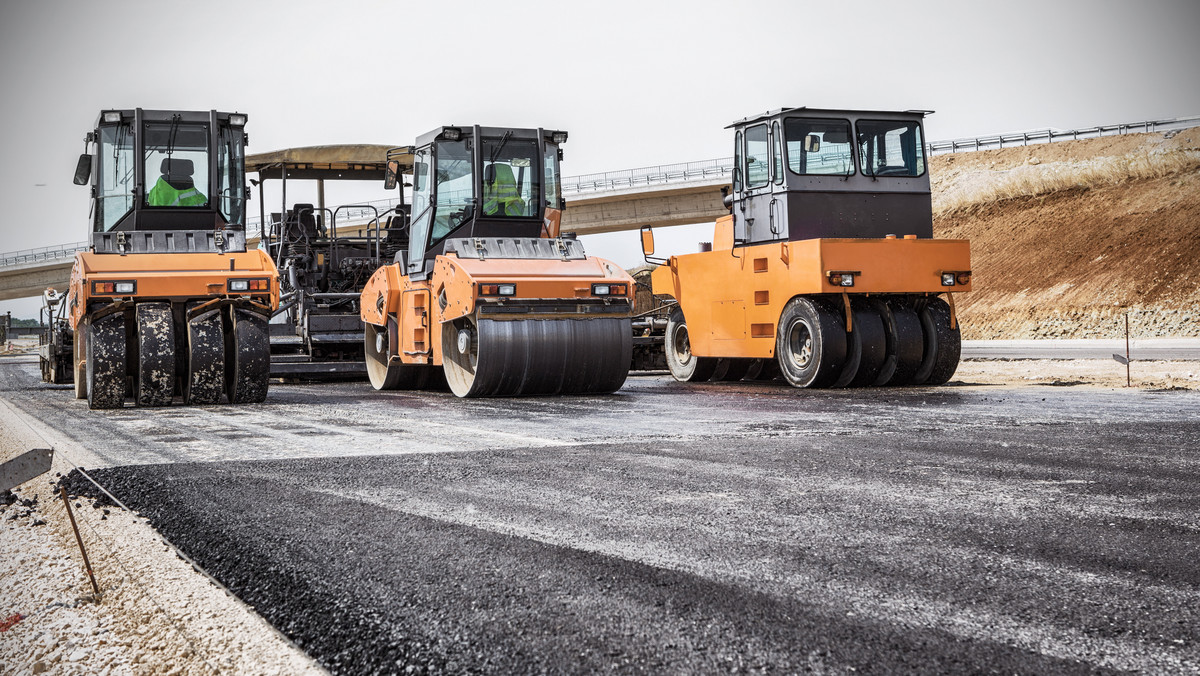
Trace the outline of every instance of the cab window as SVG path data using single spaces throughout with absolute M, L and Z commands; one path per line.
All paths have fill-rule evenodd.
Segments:
M 117 224 L 134 206 L 133 189 L 135 182 L 135 154 L 131 130 L 127 124 L 100 127 L 99 134 L 97 186 L 98 214 L 95 230 L 105 232 L 112 230 Z
M 500 138 L 484 138 L 481 142 L 481 153 L 484 160 L 482 180 L 482 215 L 486 218 L 530 218 L 541 214 L 540 204 L 541 178 L 538 172 L 538 145 L 535 140 L 513 139 L 509 133 Z
M 746 131 L 746 180 L 748 188 L 754 188 L 766 185 L 770 180 L 770 164 L 768 136 L 766 123 L 749 127 Z
M 431 242 L 435 242 L 445 237 L 454 229 L 472 216 L 474 189 L 471 152 L 468 146 L 470 136 L 459 141 L 438 141 L 436 149 L 436 170 L 434 178 L 434 214 L 431 237 Z
M 174 122 L 145 122 L 144 141 L 146 190 L 145 206 L 174 208 L 207 206 L 209 199 L 209 132 L 207 124 L 187 124 Z
M 917 122 L 903 121 L 861 120 L 857 122 L 857 142 L 862 173 L 871 176 L 922 176 L 925 172 L 924 150 L 920 126 Z
M 849 175 L 853 173 L 853 163 L 850 125 L 848 121 L 833 119 L 787 118 L 784 123 L 788 167 L 793 173 L 803 175 Z

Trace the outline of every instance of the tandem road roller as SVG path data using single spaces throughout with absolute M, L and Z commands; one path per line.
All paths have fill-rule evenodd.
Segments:
M 67 302 L 72 330 L 76 396 L 87 399 L 91 408 L 119 408 L 129 396 L 141 406 L 167 406 L 177 394 L 188 404 L 261 402 L 267 395 L 269 372 L 268 319 L 278 303 L 279 286 L 276 266 L 262 250 L 246 250 L 244 218 L 249 194 L 244 181 L 245 114 L 132 109 L 103 111 L 85 141 L 94 150 L 81 156 L 73 181 L 79 185 L 92 184 L 92 230 L 90 251 L 76 254 Z
M 717 220 L 711 251 L 653 259 L 653 233 L 643 228 L 642 243 L 647 259 L 662 264 L 652 272 L 653 293 L 677 300 L 668 318 L 664 348 L 671 374 L 680 381 L 783 377 L 795 387 L 823 387 L 944 384 L 955 373 L 960 357 L 960 336 L 954 309 L 953 294 L 972 290 L 968 241 L 933 238 L 930 182 L 922 135 L 923 111 L 891 112 L 795 108 L 771 112 L 734 122 L 735 156 L 731 190 L 724 199 L 732 214 Z
M 376 389 L 420 388 L 444 377 L 453 393 L 463 397 L 615 392 L 625 381 L 631 363 L 633 279 L 615 263 L 586 255 L 580 242 L 559 232 L 562 209 L 560 159 L 567 132 L 538 129 L 445 126 L 419 137 L 412 153 L 412 200 L 406 243 L 392 263 L 377 270 L 360 294 L 361 317 L 365 324 L 364 350 L 369 379 Z M 393 182 L 403 162 L 390 159 L 388 182 Z

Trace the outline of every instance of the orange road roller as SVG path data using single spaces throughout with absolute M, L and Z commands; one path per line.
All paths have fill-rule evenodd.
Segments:
M 244 179 L 245 114 L 210 111 L 167 111 L 136 109 L 102 111 L 85 141 L 93 150 L 80 157 L 73 182 L 92 187 L 91 250 L 76 255 L 67 302 L 74 343 L 75 394 L 95 409 L 120 408 L 128 397 L 141 406 L 163 406 L 179 395 L 186 404 L 246 403 L 263 401 L 268 391 L 269 365 L 268 320 L 278 304 L 279 284 L 276 266 L 264 252 L 246 247 L 245 217 L 248 194 Z
M 794 387 L 846 387 L 943 384 L 953 376 L 960 358 L 960 338 L 953 295 L 972 290 L 969 244 L 967 240 L 933 239 L 930 182 L 922 132 L 925 111 L 892 112 L 796 108 L 771 112 L 734 122 L 735 154 L 731 191 L 724 194 L 730 213 L 716 222 L 711 250 L 656 260 L 652 231 L 642 230 L 642 247 L 647 260 L 661 264 L 652 273 L 653 293 L 677 300 L 667 322 L 663 349 L 672 375 L 679 381 L 770 379 L 781 376 Z
M 562 210 L 560 162 L 567 132 L 538 129 L 443 126 L 419 137 L 413 149 L 397 149 L 397 154 L 412 151 L 411 217 L 403 234 L 405 244 L 392 263 L 377 270 L 362 291 L 360 303 L 367 373 L 375 389 L 424 388 L 444 381 L 458 397 L 510 396 L 613 392 L 623 385 L 631 365 L 634 280 L 615 263 L 586 255 L 580 241 L 559 232 Z M 392 187 L 404 163 L 389 159 L 388 188 Z

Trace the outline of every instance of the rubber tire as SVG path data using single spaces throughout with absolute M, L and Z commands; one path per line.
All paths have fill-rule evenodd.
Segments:
M 781 313 L 776 339 L 776 355 L 782 375 L 792 386 L 800 388 L 812 388 L 828 387 L 838 378 L 844 366 L 847 354 L 847 335 L 841 317 L 819 300 L 801 296 L 790 300 Z M 803 358 L 803 347 L 807 347 L 807 358 Z
M 918 311 L 925 338 L 925 356 L 913 380 L 914 385 L 941 385 L 949 381 L 957 369 L 961 355 L 961 336 L 959 328 L 951 328 L 951 311 L 947 303 L 940 298 L 931 298 Z
M 772 381 L 778 379 L 780 375 L 778 364 L 774 358 L 765 358 L 763 359 L 753 359 L 743 379 L 750 381 Z
M 740 381 L 745 377 L 751 365 L 754 360 L 742 358 L 718 358 L 716 368 L 709 380 L 716 381 Z
M 135 380 L 135 399 L 138 406 L 165 406 L 171 403 L 175 387 L 175 337 L 173 317 L 169 303 L 139 303 L 135 310 L 138 350 L 137 372 Z
M 190 405 L 218 405 L 225 393 L 226 351 L 222 316 L 220 310 L 211 310 L 188 321 L 186 325 L 186 351 L 185 378 L 182 386 L 184 403 Z
M 691 353 L 689 335 L 683 312 L 678 305 L 670 310 L 664 341 L 664 347 L 667 364 L 672 376 L 679 382 L 702 382 L 712 377 L 717 367 L 717 358 L 699 357 Z
M 123 407 L 126 389 L 126 341 L 124 317 L 120 312 L 103 318 L 91 325 L 87 333 L 87 347 L 86 374 L 89 409 L 114 409 Z
M 851 387 L 861 387 L 873 384 L 879 373 L 886 357 L 887 343 L 883 320 L 865 299 L 855 299 L 852 303 L 852 328 L 847 334 L 847 355 L 846 364 L 838 378 L 832 386 L 836 388 Z
M 911 384 L 921 364 L 924 353 L 924 335 L 918 315 L 906 298 L 892 298 L 885 301 L 875 298 L 872 303 L 883 319 L 887 343 L 887 355 L 879 374 L 873 384 L 877 386 L 902 386 Z
M 270 348 L 268 322 L 266 317 L 250 311 L 232 308 L 231 316 L 232 322 L 226 345 L 226 380 L 227 396 L 231 404 L 259 403 L 265 400 L 269 389 L 270 367 Z
M 87 324 L 86 319 L 81 319 L 73 335 L 74 377 L 74 389 L 76 399 L 82 400 L 87 398 L 86 349 Z

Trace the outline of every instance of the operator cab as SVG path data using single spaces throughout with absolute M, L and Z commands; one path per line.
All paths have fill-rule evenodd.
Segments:
M 129 236 L 112 237 L 116 233 L 209 231 L 198 249 L 192 236 L 192 251 L 204 249 L 213 232 L 225 230 L 229 233 L 216 239 L 218 248 L 230 251 L 229 245 L 239 241 L 243 251 L 247 192 L 244 178 L 245 114 L 213 111 L 161 111 L 140 109 L 112 110 L 100 112 L 95 130 L 87 135 L 86 142 L 95 144 L 92 153 L 82 155 L 76 169 L 75 184 L 92 186 L 93 243 L 99 252 L 107 249 L 104 243 L 119 240 L 136 250 L 146 243 L 149 251 L 175 251 L 176 237 L 152 236 L 136 238 Z
M 409 251 L 405 272 L 419 280 L 431 273 L 434 259 L 445 251 L 447 240 L 471 237 L 539 238 L 547 209 L 562 209 L 560 161 L 567 133 L 562 131 L 481 127 L 448 127 L 441 127 L 418 138 L 414 153 Z
M 931 197 L 922 123 L 927 111 L 889 112 L 800 108 L 774 111 L 735 122 L 735 145 L 732 193 L 725 199 L 734 216 L 734 240 L 736 246 L 824 238 L 880 238 L 886 235 L 932 237 Z

